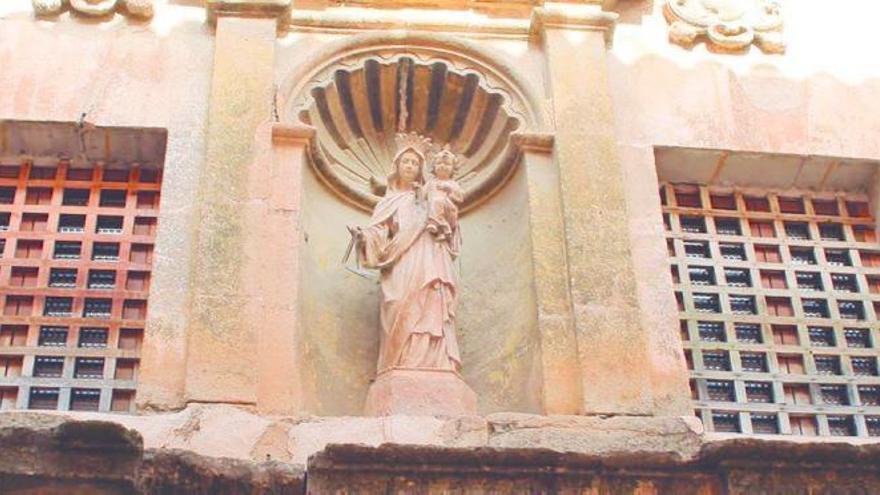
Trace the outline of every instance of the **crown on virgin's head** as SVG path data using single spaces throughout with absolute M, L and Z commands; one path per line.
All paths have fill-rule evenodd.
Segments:
M 415 132 L 408 133 L 398 133 L 395 137 L 395 142 L 398 154 L 407 149 L 413 149 L 424 158 L 428 156 L 432 148 L 432 142 L 431 138 L 423 136 Z

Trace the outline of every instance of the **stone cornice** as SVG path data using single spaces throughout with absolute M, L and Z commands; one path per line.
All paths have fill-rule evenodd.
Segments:
M 416 9 L 433 10 L 468 11 L 490 15 L 496 18 L 502 17 L 511 18 L 529 18 L 533 9 L 551 3 L 564 3 L 570 5 L 597 5 L 606 10 L 610 10 L 616 6 L 618 0 L 554 0 L 550 1 L 540 0 L 297 0 L 295 10 L 320 9 L 339 7 L 381 9 Z
M 505 11 L 494 10 L 495 1 L 479 1 L 480 7 L 461 11 L 461 2 L 431 2 L 432 8 L 415 9 L 367 8 L 362 7 L 390 4 L 395 2 L 376 2 L 364 0 L 360 2 L 341 2 L 337 5 L 321 9 L 294 9 L 290 19 L 290 26 L 295 29 L 310 30 L 338 30 L 367 31 L 405 28 L 409 30 L 451 33 L 472 33 L 484 36 L 526 38 L 530 36 L 539 38 L 546 28 L 578 30 L 603 31 L 606 39 L 610 43 L 618 15 L 604 10 L 613 7 L 614 1 L 589 0 L 568 2 L 544 2 L 540 0 L 531 0 L 525 11 L 529 15 L 498 15 Z M 445 8 L 444 15 L 437 15 L 435 10 Z M 468 6 L 476 0 L 467 0 Z
M 535 8 L 532 12 L 530 32 L 533 37 L 541 37 L 546 30 L 553 29 L 584 31 L 595 31 L 602 32 L 608 46 L 612 42 L 614 31 L 619 15 L 615 13 L 602 10 L 598 5 L 579 5 L 556 3 L 548 3 L 541 7 Z
M 291 29 L 310 30 L 379 31 L 405 28 L 409 30 L 443 33 L 477 33 L 484 36 L 511 38 L 524 38 L 528 36 L 530 23 L 527 18 L 497 18 L 471 12 L 452 12 L 447 16 L 430 15 L 430 11 L 406 12 L 395 10 L 334 8 L 321 11 L 313 10 L 293 10 L 290 22 Z
M 312 126 L 299 123 L 292 124 L 275 122 L 272 127 L 272 141 L 276 144 L 283 142 L 301 143 L 307 146 L 311 145 L 315 139 L 316 133 L 316 129 Z
M 528 133 L 516 132 L 511 135 L 511 144 L 520 152 L 524 152 L 528 151 L 546 154 L 551 153 L 553 149 L 555 138 L 553 134 L 547 133 Z

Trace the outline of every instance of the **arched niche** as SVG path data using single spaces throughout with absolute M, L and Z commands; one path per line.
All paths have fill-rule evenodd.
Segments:
M 405 35 L 398 34 L 376 35 L 362 35 L 326 50 L 319 55 L 322 62 L 300 76 L 304 79 L 289 85 L 288 102 L 285 108 L 285 119 L 314 125 L 317 132 L 316 146 L 312 147 L 312 162 L 321 178 L 345 200 L 364 210 L 370 210 L 379 198 L 371 187 L 370 177 L 382 178 L 390 172 L 390 159 L 394 152 L 394 135 L 402 130 L 431 137 L 436 144 L 448 144 L 465 159 L 456 177 L 465 188 L 466 196 L 462 209 L 464 214 L 497 191 L 509 177 L 515 167 L 516 154 L 509 148 L 511 133 L 533 131 L 539 128 L 537 106 L 528 87 L 508 64 L 463 41 L 443 36 Z
M 397 130 L 425 134 L 439 145 L 448 144 L 465 159 L 457 177 L 467 194 L 461 220 L 465 243 L 460 261 L 461 293 L 458 322 L 463 361 L 462 375 L 479 396 L 481 412 L 506 411 L 540 412 L 540 350 L 532 272 L 527 187 L 511 142 L 511 134 L 541 129 L 534 103 L 509 67 L 465 42 L 440 36 L 423 37 L 393 34 L 359 36 L 313 54 L 308 63 L 283 86 L 282 120 L 313 125 L 317 132 L 302 181 L 302 227 L 305 242 L 301 251 L 300 327 L 302 332 L 300 359 L 305 381 L 305 412 L 326 415 L 359 415 L 374 370 L 378 347 L 378 288 L 375 280 L 362 277 L 339 263 L 348 240 L 346 225 L 364 224 L 379 197 L 369 183 L 371 176 L 381 180 L 390 170 Z

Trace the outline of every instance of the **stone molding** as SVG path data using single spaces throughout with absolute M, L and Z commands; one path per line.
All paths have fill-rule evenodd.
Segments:
M 395 10 L 364 10 L 354 9 L 304 10 L 294 9 L 291 15 L 290 28 L 298 30 L 324 30 L 375 31 L 397 29 L 404 25 L 409 29 L 422 31 L 446 33 L 464 33 L 477 32 L 482 36 L 503 38 L 526 39 L 529 31 L 529 18 L 507 18 L 476 15 L 468 15 L 465 21 L 461 17 L 451 16 L 413 17 L 411 12 Z
M 103 18 L 112 16 L 117 13 L 123 14 L 136 19 L 149 19 L 154 15 L 153 0 L 32 0 L 32 4 L 35 14 L 40 17 L 47 17 L 56 16 L 67 10 L 75 14 L 95 18 Z
M 713 51 L 731 53 L 744 52 L 750 45 L 755 44 L 766 53 L 784 53 L 786 46 L 781 33 L 783 24 L 779 3 L 775 0 L 737 0 L 724 3 L 712 2 L 708 0 L 666 0 L 663 11 L 669 25 L 669 41 L 688 48 L 692 47 L 702 40 L 706 42 L 709 49 Z
M 313 145 L 315 139 L 316 131 L 315 127 L 300 123 L 287 124 L 289 123 L 274 123 L 272 127 L 272 140 L 274 144 L 278 144 L 282 142 L 297 142 L 305 144 L 308 147 Z
M 530 36 L 540 38 L 547 29 L 558 29 L 580 31 L 595 31 L 603 33 L 607 47 L 612 44 L 614 32 L 619 16 L 615 13 L 602 10 L 597 5 L 581 5 L 554 4 L 535 8 L 532 13 L 530 29 Z
M 618 0 L 469 0 L 306 0 L 297 2 L 298 7 L 312 8 L 359 7 L 374 9 L 400 9 L 404 8 L 458 11 L 469 11 L 489 15 L 493 17 L 514 17 L 529 18 L 534 8 L 553 3 L 563 3 L 569 5 L 597 5 L 606 10 L 610 10 L 616 6 Z
M 511 135 L 511 142 L 516 148 L 522 152 L 527 151 L 531 151 L 546 154 L 552 153 L 555 140 L 554 135 L 549 133 L 522 133 L 518 132 Z
M 217 17 L 224 16 L 247 18 L 277 19 L 280 28 L 286 25 L 289 18 L 292 4 L 290 0 L 206 0 L 205 6 L 207 11 L 207 19 L 210 24 L 215 25 Z

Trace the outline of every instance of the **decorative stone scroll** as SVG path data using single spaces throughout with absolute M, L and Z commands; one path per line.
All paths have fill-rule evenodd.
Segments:
M 118 12 L 136 18 L 147 19 L 153 17 L 153 0 L 31 0 L 36 16 L 55 16 L 69 9 L 73 13 L 95 18 L 108 17 Z
M 665 17 L 670 24 L 669 38 L 672 42 L 689 48 L 701 40 L 705 40 L 713 50 L 725 52 L 740 52 L 754 44 L 767 53 L 783 53 L 786 47 L 781 32 L 783 24 L 779 5 L 776 0 L 668 0 L 664 9 Z
M 453 177 L 465 191 L 460 211 L 465 212 L 490 195 L 510 176 L 516 161 L 509 147 L 510 134 L 527 126 L 535 120 L 524 100 L 503 78 L 463 57 L 411 45 L 402 50 L 396 47 L 353 56 L 328 65 L 312 74 L 295 94 L 289 113 L 317 129 L 316 145 L 311 147 L 311 160 L 321 178 L 347 201 L 364 210 L 371 211 L 380 198 L 383 190 L 382 179 L 390 173 L 391 159 L 395 152 L 394 136 L 400 132 L 414 132 L 428 137 L 439 146 L 447 145 L 462 160 Z

